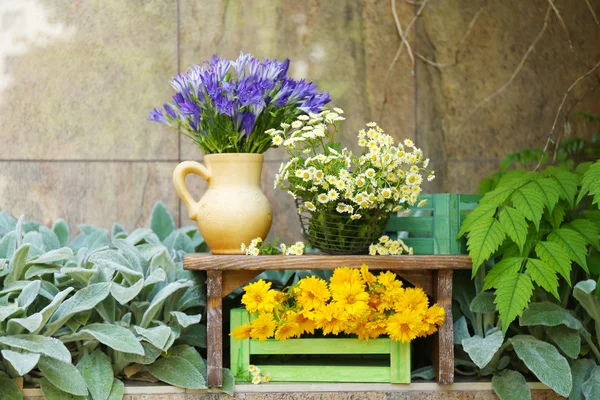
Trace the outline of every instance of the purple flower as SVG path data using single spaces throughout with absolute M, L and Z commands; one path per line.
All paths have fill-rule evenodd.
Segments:
M 237 98 L 243 108 L 244 107 L 250 105 L 255 105 L 262 104 L 264 100 L 263 91 L 259 83 L 255 81 L 250 77 L 242 78 L 238 83 L 237 88 Z
M 216 95 L 211 97 L 211 101 L 212 100 L 218 112 L 221 114 L 232 116 L 233 110 L 234 101 L 230 100 L 221 93 L 217 93 Z
M 154 108 L 154 110 L 149 113 L 149 117 L 147 120 L 149 121 L 161 123 L 166 123 L 167 121 L 166 117 L 162 114 L 162 111 L 157 109 L 158 108 Z
M 324 105 L 331 101 L 329 93 L 317 93 L 303 102 L 299 109 L 307 113 L 317 113 L 321 111 Z
M 173 118 L 176 119 L 177 117 L 176 113 L 175 112 L 172 107 L 167 104 L 164 104 L 164 108 L 167 113 Z
M 199 114 L 201 113 L 201 109 L 199 105 L 195 102 L 187 99 L 185 99 L 183 104 L 180 105 L 180 110 L 183 114 L 190 115 L 194 115 Z
M 209 66 L 211 71 L 215 74 L 218 81 L 222 81 L 225 77 L 230 67 L 230 63 L 229 60 L 213 55 L 212 61 L 205 61 Z
M 196 114 L 191 118 L 189 120 L 190 125 L 194 132 L 198 132 L 198 130 L 200 119 L 200 114 Z
M 230 63 L 234 70 L 238 79 L 240 79 L 244 77 L 244 70 L 246 66 L 246 65 L 251 59 L 255 59 L 249 54 L 245 54 L 241 51 L 240 54 L 236 61 L 233 61 Z
M 256 115 L 250 112 L 245 111 L 241 113 L 241 124 L 242 128 L 245 132 L 246 137 L 249 137 L 252 132 L 254 128 L 254 124 L 256 119 Z

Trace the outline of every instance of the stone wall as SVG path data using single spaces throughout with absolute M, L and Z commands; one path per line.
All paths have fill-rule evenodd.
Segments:
M 507 82 L 544 26 L 548 1 L 429 0 L 406 37 L 420 58 L 413 67 L 405 48 L 385 79 L 400 43 L 390 0 L 89 0 L 0 0 L 0 208 L 48 223 L 62 216 L 71 224 L 86 223 L 109 227 L 115 219 L 129 229 L 146 225 L 152 205 L 161 199 L 182 224 L 190 223 L 171 186 L 171 171 L 180 160 L 203 158 L 191 142 L 164 127 L 145 121 L 148 111 L 171 97 L 169 78 L 216 53 L 233 58 L 242 50 L 263 57 L 291 58 L 291 76 L 310 78 L 332 94 L 333 104 L 347 110 L 343 142 L 352 147 L 355 132 L 367 121 L 375 120 L 397 138 L 411 137 L 431 156 L 437 177 L 427 191 L 474 192 L 480 179 L 495 169 L 504 155 L 526 146 L 542 147 L 566 88 L 599 61 L 600 28 L 584 1 L 554 0 L 568 30 L 568 36 L 555 14 L 550 13 L 544 32 L 510 84 L 481 107 L 476 106 Z M 299 226 L 290 197 L 272 189 L 273 174 L 283 159 L 283 152 L 272 150 L 267 153 L 262 182 L 274 208 L 274 224 L 271 235 L 285 240 L 300 239 Z M 572 89 L 563 109 L 600 114 L 600 96 L 594 90 L 599 80 L 597 72 Z M 396 11 L 403 30 L 414 19 L 422 3 L 396 0 Z M 591 136 L 591 128 L 580 118 L 571 118 L 572 135 Z M 190 177 L 190 184 L 199 198 L 206 185 Z M 590 0 L 596 16 L 600 16 L 600 1 Z M 564 119 L 561 115 L 558 126 L 562 130 Z

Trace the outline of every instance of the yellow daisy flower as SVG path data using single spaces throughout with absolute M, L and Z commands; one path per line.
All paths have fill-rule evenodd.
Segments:
M 261 314 L 254 320 L 251 325 L 252 326 L 251 335 L 252 339 L 257 339 L 261 342 L 263 342 L 268 338 L 273 336 L 277 325 L 273 318 L 273 314 L 269 313 Z

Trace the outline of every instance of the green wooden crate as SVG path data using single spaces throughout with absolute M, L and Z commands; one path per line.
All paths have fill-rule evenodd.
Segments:
M 305 338 L 280 341 L 269 339 L 261 343 L 257 340 L 247 340 L 239 341 L 230 337 L 231 369 L 237 380 L 248 380 L 248 366 L 253 363 L 265 373 L 270 373 L 272 382 L 365 382 L 410 383 L 411 370 L 410 343 L 404 344 L 384 338 L 371 340 L 367 342 L 350 338 Z M 275 359 L 277 355 L 314 355 L 311 364 L 303 362 L 300 358 L 282 363 L 261 363 L 253 360 L 263 354 Z M 248 313 L 242 309 L 232 309 L 230 314 L 231 318 L 231 330 L 250 321 Z M 370 356 L 379 357 L 378 363 L 369 363 L 365 358 Z
M 451 194 L 424 194 L 419 197 L 428 201 L 423 208 L 414 207 L 407 211 L 391 217 L 386 228 L 386 233 L 394 238 L 400 237 L 408 246 L 413 248 L 415 254 L 434 254 L 445 255 L 466 253 L 466 247 L 464 241 L 456 240 L 462 222 L 468 213 L 476 207 L 481 197 L 480 195 Z

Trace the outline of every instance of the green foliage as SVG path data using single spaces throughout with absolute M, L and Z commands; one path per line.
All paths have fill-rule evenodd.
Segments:
M 118 224 L 114 224 L 110 240 L 106 230 L 86 225 L 80 225 L 81 233 L 69 242 L 70 230 L 63 220 L 56 221 L 51 229 L 0 213 L 0 382 L 0 398 L 22 399 L 18 390 L 13 390 L 12 379 L 22 377 L 29 382 L 39 382 L 47 399 L 79 398 L 102 399 L 121 399 L 125 388 L 120 378 L 144 380 L 151 376 L 168 383 L 191 389 L 205 389 L 206 366 L 197 350 L 189 344 L 205 348 L 206 328 L 200 325 L 206 306 L 206 290 L 203 277 L 183 270 L 182 259 L 187 252 L 201 250 L 203 241 L 196 228 L 175 229 L 173 220 L 161 202 L 155 206 L 151 220 L 151 229 L 138 229 L 129 234 Z M 228 382 L 227 392 L 232 392 L 233 382 Z
M 500 399 L 501 400 L 531 400 L 531 394 L 524 377 L 518 372 L 507 369 L 495 375 L 492 379 L 492 385 L 494 390 Z
M 520 315 L 530 302 L 536 287 L 541 288 L 559 300 L 560 276 L 570 285 L 573 262 L 588 272 L 588 256 L 590 246 L 597 249 L 599 245 L 598 238 L 600 222 L 594 215 L 583 211 L 597 210 L 595 194 L 600 195 L 600 161 L 574 170 L 550 166 L 541 172 L 515 170 L 504 174 L 490 191 L 481 199 L 480 204 L 464 221 L 460 235 L 466 235 L 468 251 L 473 260 L 473 277 L 481 267 L 486 270 L 484 289 L 495 289 L 495 303 L 502 322 L 502 329 L 505 334 L 511 323 Z M 587 195 L 591 196 L 592 202 L 582 201 Z

